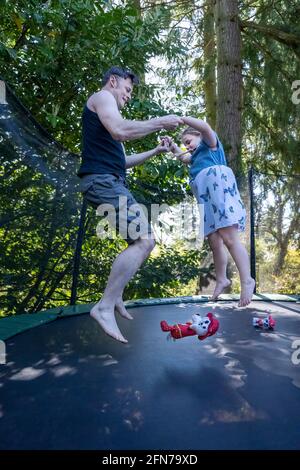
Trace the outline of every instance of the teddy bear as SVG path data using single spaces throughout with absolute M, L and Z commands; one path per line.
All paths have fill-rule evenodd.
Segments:
M 184 337 L 198 335 L 198 340 L 203 340 L 210 336 L 214 335 L 217 331 L 219 327 L 219 322 L 210 311 L 206 316 L 202 317 L 201 315 L 197 313 L 192 315 L 192 321 L 187 322 L 184 324 L 179 323 L 174 325 L 170 325 L 164 320 L 160 322 L 161 327 L 162 331 L 169 332 L 169 337 L 172 337 L 174 340 L 179 339 Z

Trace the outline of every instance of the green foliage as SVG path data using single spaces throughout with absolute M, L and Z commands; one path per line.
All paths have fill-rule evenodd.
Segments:
M 275 245 L 272 246 L 260 239 L 257 244 L 258 263 L 258 286 L 259 292 L 273 292 L 285 294 L 299 294 L 300 290 L 300 251 L 295 246 L 291 245 L 287 252 L 284 263 L 280 272 L 280 274 L 274 274 L 274 267 L 278 253 Z
M 152 257 L 151 256 L 147 263 L 143 265 L 134 278 L 129 284 L 125 291 L 125 296 L 129 299 L 142 297 L 147 298 L 152 296 L 157 297 L 175 296 L 180 295 L 193 294 L 193 280 L 199 275 L 201 258 L 198 250 L 185 250 L 179 243 L 177 246 L 167 247 L 160 245 Z
M 81 114 L 83 105 L 89 95 L 99 89 L 103 72 L 113 64 L 130 67 L 141 76 L 142 82 L 123 117 L 141 120 L 173 112 L 205 117 L 204 95 L 205 65 L 201 48 L 203 41 L 203 2 L 169 4 L 137 10 L 135 1 L 115 2 L 100 0 L 2 0 L 0 15 L 0 76 L 12 86 L 21 100 L 47 130 L 69 150 L 79 153 L 81 137 Z M 71 279 L 81 197 L 48 180 L 47 170 L 26 165 L 22 152 L 0 142 L 1 148 L 0 230 L 1 248 L 0 298 L 5 313 L 37 310 L 69 303 Z M 299 49 L 267 33 L 266 28 L 270 26 L 299 36 L 299 6 L 297 1 L 267 1 L 240 2 L 240 23 L 247 21 L 266 27 L 264 31 L 242 26 L 244 91 L 242 154 L 245 168 L 253 163 L 258 170 L 292 175 L 299 171 L 299 106 L 291 102 L 292 82 L 300 78 Z M 298 183 L 276 181 L 271 183 L 266 179 L 256 194 L 256 227 L 260 235 L 257 248 L 261 279 L 272 279 L 267 287 L 281 291 L 299 292 L 299 280 L 295 274 L 298 267 Z M 184 250 L 182 246 L 159 247 L 127 287 L 126 298 L 132 298 L 193 293 L 200 279 L 204 286 L 211 278 L 212 266 L 203 267 L 204 254 Z M 187 170 L 181 164 L 163 154 L 130 171 L 129 181 L 136 198 L 147 206 L 152 203 L 175 204 L 182 201 L 187 191 Z M 100 240 L 95 236 L 96 216 L 90 209 L 88 218 L 79 279 L 79 302 L 96 301 L 103 290 L 113 260 L 125 245 L 122 240 Z M 142 140 L 126 143 L 127 154 L 141 152 L 157 145 L 157 135 L 152 134 Z M 77 163 L 75 159 L 61 176 L 67 182 Z M 41 157 L 48 167 L 54 158 L 47 152 Z M 155 80 L 145 83 L 145 74 L 152 71 Z M 289 223 L 278 222 L 284 212 Z M 282 270 L 278 276 L 272 269 L 277 265 Z M 274 197 L 275 204 L 264 205 Z
M 65 305 L 69 297 L 59 290 L 61 281 L 72 272 L 74 251 L 77 232 L 77 214 L 67 197 L 59 188 L 55 189 L 46 183 L 44 179 L 27 168 L 22 167 L 9 179 L 4 180 L 0 195 L 1 207 L 5 207 L 5 214 L 1 211 L 0 235 L 1 249 L 0 295 L 2 308 L 7 313 L 21 313 L 25 310 L 36 311 L 46 306 Z
M 300 147 L 299 121 L 300 115 L 299 105 L 295 105 L 292 101 L 292 83 L 300 77 L 300 55 L 295 54 L 295 49 L 265 32 L 261 32 L 250 27 L 243 30 L 244 82 L 244 111 L 243 115 L 244 129 L 244 157 L 247 164 L 254 163 L 256 167 L 262 171 L 268 171 L 291 174 L 300 173 L 299 159 Z M 299 13 L 299 2 L 293 1 L 278 1 L 274 9 L 273 2 L 258 2 L 254 9 L 255 15 L 247 9 L 241 9 L 241 20 L 251 19 L 255 24 L 275 27 L 280 31 L 295 32 L 299 38 L 300 32 L 298 17 Z
M 300 294 L 300 249 L 291 248 L 289 249 L 286 257 L 284 266 L 279 276 L 272 275 L 272 279 L 275 285 L 273 288 L 273 290 L 275 286 L 275 291 L 284 294 L 288 293 L 295 294 Z
M 257 174 L 254 178 L 254 201 L 255 223 L 256 245 L 256 258 L 258 278 L 258 288 L 260 292 L 283 292 L 283 288 L 278 281 L 281 277 L 286 278 L 284 285 L 290 287 L 285 293 L 297 293 L 297 276 L 295 271 L 290 280 L 290 283 L 286 282 L 289 273 L 293 271 L 290 254 L 291 250 L 296 254 L 299 249 L 300 200 L 299 195 L 300 186 L 299 183 L 299 177 L 276 177 L 273 175 L 261 175 Z
M 1 5 L 0 56 L 0 74 L 14 89 L 17 95 L 45 128 L 70 150 L 79 151 L 81 136 L 81 115 L 83 104 L 89 95 L 100 88 L 102 73 L 113 64 L 130 67 L 143 78 L 149 67 L 149 58 L 161 55 L 171 56 L 181 52 L 177 32 L 162 38 L 159 33 L 168 27 L 170 15 L 169 10 L 163 7 L 153 8 L 142 16 L 132 2 L 122 3 L 83 0 L 16 1 L 6 0 Z M 53 182 L 46 185 L 47 175 L 38 173 L 39 163 L 35 162 L 35 169 L 31 169 L 22 163 L 24 150 L 28 147 L 22 143 L 15 159 L 16 148 L 6 145 L 4 140 L 1 164 L 1 176 L 4 182 L 0 194 L 2 211 L 0 236 L 2 252 L 0 284 L 3 309 L 7 313 L 30 311 L 65 304 L 69 301 L 74 252 L 77 230 L 79 197 L 69 193 L 63 195 Z M 97 300 L 104 287 L 113 260 L 125 245 L 121 240 L 98 240 L 95 234 L 96 217 L 93 212 L 93 222 L 89 221 L 83 248 L 79 285 L 79 301 Z M 132 171 L 130 177 L 133 189 L 140 199 L 148 204 L 157 199 L 172 203 L 183 198 L 183 185 L 179 165 L 162 158 Z M 142 83 L 129 108 L 124 112 L 124 116 L 136 119 L 144 119 L 164 114 L 162 96 L 154 102 L 151 87 Z M 128 152 L 138 152 L 157 145 L 156 136 L 150 136 L 143 141 L 128 145 Z M 43 168 L 46 173 L 52 157 L 34 148 L 44 161 Z M 142 281 L 141 288 L 135 287 L 135 295 L 140 296 L 146 287 Z M 65 176 L 67 182 L 71 171 L 75 172 L 74 161 Z M 172 185 L 173 172 L 177 172 L 177 183 Z M 172 249 L 165 256 L 172 262 Z M 157 170 L 156 165 L 161 169 L 162 178 Z M 155 296 L 155 289 L 147 292 Z
M 149 58 L 167 53 L 172 55 L 172 51 L 178 49 L 178 45 L 173 45 L 169 38 L 161 40 L 158 34 L 167 26 L 169 15 L 168 10 L 162 7 L 153 9 L 141 19 L 131 2 L 115 4 L 101 0 L 66 0 L 41 2 L 37 0 L 27 2 L 6 0 L 1 11 L 0 54 L 0 75 L 14 87 L 19 97 L 41 123 L 52 132 L 57 139 L 69 149 L 75 151 L 79 151 L 81 126 L 80 118 L 83 104 L 89 95 L 100 88 L 102 74 L 113 64 L 128 66 L 143 77 L 147 70 Z M 144 102 L 134 101 L 129 112 L 133 118 L 146 118 L 163 112 L 147 93 L 146 87 L 142 87 L 139 93 Z

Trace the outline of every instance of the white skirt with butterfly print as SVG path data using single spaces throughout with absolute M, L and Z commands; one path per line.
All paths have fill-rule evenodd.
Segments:
M 244 231 L 246 222 L 246 212 L 245 207 L 241 199 L 237 184 L 236 179 L 232 171 L 229 167 L 222 165 L 217 165 L 203 169 L 190 184 L 198 203 L 204 205 L 204 235 L 205 237 L 221 228 L 236 225 L 239 231 Z

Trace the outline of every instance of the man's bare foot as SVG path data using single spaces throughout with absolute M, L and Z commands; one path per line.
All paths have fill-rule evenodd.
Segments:
M 226 278 L 226 279 L 219 281 L 216 282 L 216 286 L 215 287 L 214 292 L 211 299 L 215 301 L 218 297 L 225 289 L 226 288 L 230 286 L 231 282 L 230 280 Z
M 243 307 L 247 305 L 251 302 L 252 297 L 255 286 L 255 282 L 253 278 L 249 278 L 249 280 L 241 283 L 241 291 L 240 300 L 238 305 L 239 307 Z
M 123 301 L 122 298 L 120 299 L 118 299 L 115 305 L 115 310 L 123 317 L 130 320 L 133 320 L 133 318 L 129 312 L 126 309 Z
M 106 334 L 119 341 L 123 343 L 129 342 L 124 338 L 119 329 L 115 319 L 114 313 L 112 310 L 101 307 L 100 302 L 94 306 L 90 312 L 90 316 L 95 319 L 102 328 Z

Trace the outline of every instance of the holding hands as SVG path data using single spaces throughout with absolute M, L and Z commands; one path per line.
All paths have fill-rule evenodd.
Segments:
M 155 149 L 156 155 L 162 153 L 166 153 L 172 151 L 170 147 L 169 141 L 167 137 L 164 136 L 160 138 L 160 142 Z
M 177 156 L 177 153 L 182 153 L 182 151 L 174 142 L 171 137 L 167 136 L 161 136 L 160 138 L 160 142 L 156 148 L 156 154 L 163 153 L 171 152 L 175 155 Z
M 171 152 L 175 154 L 179 152 L 180 153 L 182 152 L 180 148 L 174 143 L 171 137 L 167 136 L 160 137 L 160 142 L 156 148 L 154 149 L 156 154 Z M 167 115 L 160 118 L 159 119 L 163 129 L 168 130 L 175 130 L 179 126 L 184 124 L 184 120 L 182 117 L 175 115 Z
M 183 152 L 181 148 L 176 144 L 170 136 L 162 136 L 161 138 L 161 142 L 165 142 L 166 150 L 164 151 L 172 152 L 176 158 L 186 164 L 190 163 L 191 159 L 191 157 L 189 151 L 187 151 Z
M 160 137 L 160 142 L 154 150 L 154 155 L 159 155 L 157 154 L 163 153 L 172 152 L 176 158 L 180 160 L 183 163 L 187 164 L 191 162 L 191 156 L 189 151 L 185 151 L 183 152 L 181 148 L 173 141 L 172 137 L 168 136 L 169 135 L 165 135 Z M 175 130 L 177 127 L 186 123 L 185 120 L 186 118 L 175 115 L 167 115 L 159 118 L 160 122 L 164 129 L 169 130 Z
M 183 125 L 184 124 L 184 120 L 180 116 L 174 115 L 168 115 L 160 118 L 159 119 L 163 129 L 168 130 L 175 130 L 179 125 Z

